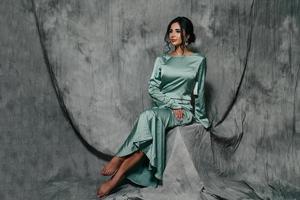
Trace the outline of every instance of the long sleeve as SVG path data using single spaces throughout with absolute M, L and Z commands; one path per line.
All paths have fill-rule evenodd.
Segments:
M 148 83 L 148 92 L 149 94 L 152 98 L 155 103 L 159 106 L 164 106 L 168 107 L 172 109 L 178 109 L 182 107 L 176 102 L 176 101 L 165 94 L 161 92 L 161 70 L 160 59 L 158 56 L 155 61 L 153 70 L 152 74 Z
M 196 78 L 196 82 L 195 87 L 193 93 L 195 96 L 194 109 L 195 107 L 195 121 L 202 124 L 205 128 L 208 128 L 210 125 L 210 123 L 207 117 L 205 107 L 204 88 L 205 79 L 206 73 L 206 58 L 203 58 L 202 62 L 200 64 Z

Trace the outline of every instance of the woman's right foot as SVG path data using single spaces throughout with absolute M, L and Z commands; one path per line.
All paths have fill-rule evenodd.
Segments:
M 110 176 L 115 174 L 125 159 L 125 158 L 114 156 L 109 163 L 108 163 L 102 168 L 101 173 L 104 176 Z

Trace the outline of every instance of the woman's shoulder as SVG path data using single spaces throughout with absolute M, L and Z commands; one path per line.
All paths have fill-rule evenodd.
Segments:
M 193 52 L 189 55 L 185 56 L 175 56 L 171 55 L 168 53 L 162 53 L 162 54 L 157 56 L 156 59 L 157 60 L 161 62 L 166 63 L 168 60 L 173 59 L 178 59 L 176 58 L 180 59 L 195 60 L 195 59 L 201 61 L 205 59 L 205 56 L 202 54 L 198 52 Z

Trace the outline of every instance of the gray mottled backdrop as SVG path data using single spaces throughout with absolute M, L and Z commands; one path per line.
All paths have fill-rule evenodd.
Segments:
M 219 176 L 234 178 L 251 185 L 263 198 L 294 199 L 300 195 L 300 90 L 299 82 L 300 74 L 300 0 L 294 0 L 238 0 L 216 1 L 204 0 L 177 1 L 91 0 L 86 1 L 74 0 L 2 0 L 0 4 L 0 133 L 0 199 L 79 199 L 83 193 L 89 192 L 92 200 L 97 184 L 101 182 L 98 172 L 105 159 L 116 150 L 129 133 L 134 121 L 143 110 L 150 107 L 150 99 L 147 92 L 147 82 L 153 67 L 155 57 L 161 55 L 163 46 L 163 38 L 168 22 L 177 16 L 185 16 L 193 20 L 197 41 L 192 47 L 207 57 L 206 101 L 208 113 L 213 124 L 210 134 L 212 158 L 208 161 Z M 193 156 L 197 169 L 201 169 L 199 155 L 208 151 L 198 148 Z

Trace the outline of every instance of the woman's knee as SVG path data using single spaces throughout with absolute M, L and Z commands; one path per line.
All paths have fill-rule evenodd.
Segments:
M 164 119 L 169 118 L 172 114 L 172 112 L 170 108 L 157 108 L 157 107 L 150 109 L 146 110 L 140 114 L 143 116 L 146 116 L 148 118 L 157 117 L 155 118 Z
M 150 109 L 143 111 L 141 114 L 142 116 L 153 117 L 155 116 L 155 112 L 151 109 Z
M 169 108 L 158 108 L 154 110 L 155 116 L 158 118 L 162 119 L 162 120 L 170 118 L 172 114 L 172 110 Z

